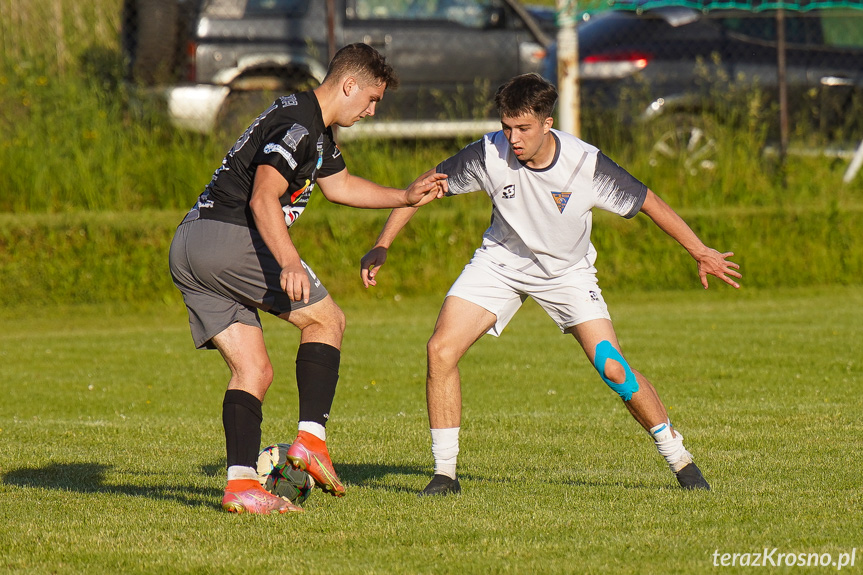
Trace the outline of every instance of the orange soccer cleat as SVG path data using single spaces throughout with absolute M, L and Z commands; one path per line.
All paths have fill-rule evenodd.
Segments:
M 331 461 L 324 441 L 305 431 L 299 431 L 296 439 L 287 452 L 287 460 L 291 462 L 293 467 L 305 470 L 323 490 L 337 497 L 345 495 L 346 488 L 336 474 Z

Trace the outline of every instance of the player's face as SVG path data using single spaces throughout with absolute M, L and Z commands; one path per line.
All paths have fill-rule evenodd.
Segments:
M 374 115 L 377 103 L 382 99 L 386 88 L 386 84 L 382 83 L 378 85 L 370 85 L 363 87 L 355 81 L 348 81 L 345 86 L 347 100 L 340 116 L 336 123 L 340 126 L 347 127 L 352 125 L 364 117 Z
M 546 167 L 553 160 L 554 152 L 553 139 L 550 133 L 553 118 L 546 118 L 543 122 L 532 114 L 527 113 L 516 117 L 502 116 L 501 121 L 503 132 L 518 160 L 527 165 L 534 168 Z

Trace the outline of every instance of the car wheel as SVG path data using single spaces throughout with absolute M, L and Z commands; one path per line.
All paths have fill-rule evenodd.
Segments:
M 226 99 L 219 113 L 217 129 L 221 139 L 232 144 L 249 127 L 252 122 L 272 104 L 277 97 L 284 95 L 285 91 L 277 90 L 232 90 Z
M 662 165 L 677 164 L 690 175 L 716 170 L 718 153 L 715 128 L 712 123 L 702 118 L 687 116 L 673 116 L 657 123 L 651 131 L 651 146 L 649 158 L 650 165 L 656 167 Z
M 146 86 L 150 86 L 168 83 L 176 79 L 180 9 L 176 0 L 125 0 L 123 8 L 123 47 L 128 63 L 128 75 L 132 81 Z
M 318 82 L 309 75 L 297 70 L 274 70 L 272 75 L 255 76 L 251 75 L 237 80 L 219 112 L 216 129 L 221 139 L 232 144 L 249 126 L 264 111 L 280 96 L 311 89 L 317 86 Z

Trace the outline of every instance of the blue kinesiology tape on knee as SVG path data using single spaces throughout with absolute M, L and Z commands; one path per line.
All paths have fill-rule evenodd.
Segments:
M 594 362 L 595 367 L 603 381 L 625 401 L 629 401 L 634 393 L 638 391 L 639 387 L 634 374 L 621 354 L 609 341 L 604 340 L 596 346 Z M 605 364 L 608 359 L 612 359 L 620 363 L 624 370 L 626 376 L 624 383 L 617 383 L 609 379 L 605 374 Z

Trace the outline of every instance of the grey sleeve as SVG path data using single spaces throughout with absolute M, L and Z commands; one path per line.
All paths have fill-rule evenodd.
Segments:
M 593 187 L 596 198 L 596 206 L 627 218 L 632 218 L 639 212 L 646 198 L 647 186 L 641 182 L 602 153 L 598 151 L 593 180 Z
M 447 196 L 482 190 L 486 181 L 485 152 L 484 140 L 478 140 L 468 145 L 454 155 L 440 163 L 436 168 L 436 172 L 446 174 L 449 189 Z

